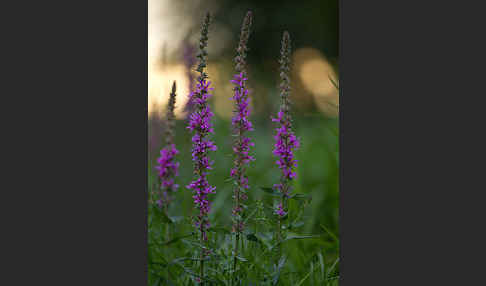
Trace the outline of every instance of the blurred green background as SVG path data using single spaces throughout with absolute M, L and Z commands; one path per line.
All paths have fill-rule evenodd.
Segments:
M 180 187 L 176 201 L 169 207 L 170 216 L 188 216 L 194 213 L 191 192 L 184 187 L 192 180 L 191 135 L 185 128 L 186 122 L 183 110 L 190 87 L 183 52 L 197 43 L 201 23 L 204 13 L 209 10 L 214 16 L 209 35 L 208 48 L 209 56 L 208 73 L 214 89 L 210 103 L 216 115 L 214 119 L 215 133 L 212 138 L 218 147 L 217 152 L 210 152 L 210 158 L 216 162 L 209 178 L 210 183 L 218 188 L 211 198 L 213 202 L 210 218 L 215 226 L 231 227 L 232 185 L 227 181 L 232 164 L 231 131 L 232 94 L 230 81 L 234 72 L 233 59 L 238 42 L 240 27 L 247 10 L 252 10 L 254 15 L 249 44 L 248 60 L 249 80 L 253 112 L 251 118 L 256 130 L 249 133 L 255 144 L 252 150 L 257 160 L 251 163 L 248 173 L 251 188 L 248 193 L 250 202 L 261 199 L 271 202 L 272 198 L 260 190 L 259 186 L 271 186 L 279 181 L 279 170 L 272 153 L 275 126 L 269 118 L 277 114 L 279 101 L 279 66 L 278 62 L 282 32 L 288 29 L 292 42 L 292 113 L 294 120 L 294 130 L 301 142 L 301 147 L 296 153 L 298 161 L 297 178 L 294 182 L 294 192 L 310 194 L 313 199 L 304 214 L 304 225 L 297 230 L 302 234 L 323 234 L 323 226 L 337 236 L 339 232 L 338 216 L 339 210 L 339 135 L 338 120 L 339 96 L 329 77 L 338 81 L 338 0 L 286 1 L 187 1 L 149 0 L 149 52 L 148 56 L 149 88 L 148 108 L 149 114 L 149 187 L 153 186 L 156 178 L 153 166 L 163 144 L 164 114 L 172 81 L 176 80 L 178 86 L 176 116 L 176 143 L 180 153 L 177 158 L 180 163 L 180 176 L 176 179 Z M 320 248 L 328 261 L 335 261 L 339 250 L 303 240 L 288 245 L 294 251 L 289 255 L 301 256 L 304 264 L 306 252 Z

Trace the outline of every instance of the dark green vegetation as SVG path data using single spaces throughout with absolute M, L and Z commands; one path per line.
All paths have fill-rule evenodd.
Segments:
M 338 285 L 339 271 L 339 228 L 338 224 L 339 198 L 339 172 L 338 119 L 330 119 L 319 113 L 294 114 L 294 131 L 301 141 L 301 147 L 295 152 L 299 161 L 293 194 L 299 194 L 290 200 L 290 214 L 283 222 L 285 239 L 279 246 L 273 238 L 277 223 L 276 217 L 273 213 L 273 201 L 278 198 L 269 188 L 279 181 L 280 172 L 272 154 L 274 127 L 270 119 L 271 114 L 254 118 L 255 131 L 249 133 L 256 145 L 251 149 L 257 161 L 252 162 L 248 171 L 250 187 L 245 220 L 246 226 L 239 257 L 238 269 L 233 275 L 233 257 L 231 253 L 234 237 L 231 233 L 232 183 L 229 172 L 232 165 L 231 137 L 230 122 L 217 116 L 214 117 L 215 133 L 212 137 L 219 149 L 209 157 L 216 162 L 209 178 L 210 183 L 217 187 L 215 195 L 211 195 L 212 209 L 209 217 L 212 225 L 209 235 L 209 245 L 212 251 L 204 265 L 208 285 Z M 180 174 L 176 181 L 180 186 L 174 202 L 170 205 L 168 218 L 157 208 L 149 204 L 148 223 L 148 265 L 149 285 L 195 285 L 198 272 L 200 244 L 191 220 L 194 210 L 191 192 L 184 187 L 192 180 L 191 139 L 184 120 L 178 120 L 176 124 L 176 144 L 181 153 L 176 156 L 180 164 Z M 149 140 L 149 192 L 157 182 L 153 168 L 162 138 L 155 141 Z M 150 118 L 149 131 L 158 130 L 158 119 Z M 234 274 L 239 281 L 231 281 Z

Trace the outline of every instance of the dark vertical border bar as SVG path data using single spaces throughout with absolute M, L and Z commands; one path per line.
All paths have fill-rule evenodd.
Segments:
M 18 201 L 2 199 L 3 204 L 14 206 L 10 215 L 4 215 L 16 228 L 11 230 L 2 229 L 2 233 L 12 236 L 14 245 L 6 244 L 12 254 L 2 253 L 2 257 L 12 257 L 10 265 L 19 270 L 4 269 L 13 278 L 0 285 L 147 285 L 147 107 L 147 1 L 87 1 L 72 2 L 58 1 L 37 2 L 3 10 L 14 17 L 7 25 L 12 38 L 2 37 L 2 42 L 13 47 L 12 52 L 4 53 L 15 62 L 8 68 L 9 76 L 21 77 L 6 96 L 22 102 L 3 104 L 4 109 L 16 110 L 17 114 L 11 115 L 3 122 L 25 122 L 12 128 L 25 137 L 2 134 L 2 138 L 13 138 L 17 149 L 11 151 L 17 165 L 10 164 L 8 168 L 18 170 L 22 175 L 8 188 L 9 192 L 20 197 Z M 15 80 L 8 78 L 9 83 Z
M 484 26 L 480 22 L 482 10 L 468 5 L 429 1 L 340 1 L 340 195 L 340 237 L 341 243 L 340 286 L 357 285 L 483 285 L 482 254 L 478 246 L 484 244 L 484 236 L 473 232 L 480 232 L 484 223 L 470 224 L 472 220 L 484 220 L 478 211 L 483 200 L 474 198 L 467 192 L 480 193 L 480 184 L 472 181 L 477 168 L 470 169 L 466 158 L 480 159 L 471 150 L 477 139 L 468 137 L 479 133 L 470 130 L 471 123 L 481 121 L 475 119 L 481 104 L 472 104 L 467 96 L 477 97 L 484 89 L 481 84 L 475 91 L 471 89 L 472 81 L 482 75 L 481 71 L 470 72 L 469 65 L 473 63 L 480 67 L 482 63 L 473 53 L 474 49 L 484 55 L 483 46 L 477 42 Z M 478 15 L 471 16 L 466 7 Z M 471 259 L 471 253 L 478 261 Z

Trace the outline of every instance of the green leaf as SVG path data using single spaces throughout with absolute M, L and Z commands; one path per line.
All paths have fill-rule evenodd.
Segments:
M 301 239 L 314 238 L 318 238 L 322 236 L 320 235 L 305 235 L 303 236 L 290 236 L 283 240 L 282 242 L 283 242 L 295 239 Z
M 320 267 L 321 273 L 321 279 L 324 280 L 325 272 L 324 273 L 325 266 L 323 257 L 321 253 L 319 251 L 318 255 Z
M 307 235 L 305 236 L 290 236 L 279 242 L 278 242 L 269 248 L 270 250 L 273 249 L 279 245 L 290 240 L 297 239 L 303 239 L 314 238 L 318 238 L 322 236 L 318 235 Z
M 328 278 L 329 276 L 332 272 L 336 266 L 339 261 L 339 257 L 338 257 L 333 264 L 329 269 L 327 273 Z
M 309 194 L 294 194 L 289 197 L 290 199 L 301 200 L 311 200 L 312 198 L 313 197 Z
M 195 261 L 199 261 L 201 260 L 197 258 L 187 257 L 181 257 L 177 258 L 173 260 L 169 263 L 169 265 L 173 265 L 180 264 L 178 263 L 188 260 Z
M 189 244 L 193 246 L 195 246 L 202 249 L 204 248 L 208 248 L 205 245 L 201 244 L 198 242 L 190 240 L 182 240 L 184 243 Z
M 176 223 L 180 222 L 184 220 L 184 216 L 171 216 L 173 217 L 169 217 L 172 222 Z
M 181 239 L 193 236 L 194 234 L 192 233 L 190 234 L 189 234 L 181 236 L 176 237 L 168 241 L 163 243 L 162 245 L 165 246 L 176 242 L 180 240 Z
M 167 267 L 168 264 L 163 257 L 159 257 L 161 261 L 157 261 L 153 259 L 152 255 L 149 255 L 148 262 L 150 264 L 154 264 L 159 265 L 163 267 Z
M 333 80 L 329 74 L 328 77 L 336 89 L 339 90 L 339 84 L 337 83 L 335 83 L 337 82 Z
M 162 280 L 159 276 L 152 285 L 153 286 L 163 285 L 162 284 Z
M 304 225 L 304 222 L 302 221 L 298 221 L 300 222 L 295 222 L 291 224 L 291 228 L 297 228 Z
M 314 270 L 314 268 L 311 268 L 311 269 L 308 273 L 296 286 L 298 286 L 302 285 L 305 281 L 310 275 Z
M 161 212 L 162 221 L 166 223 L 172 224 L 173 222 L 171 218 L 167 216 L 164 212 Z
M 248 260 L 242 257 L 238 256 L 236 256 L 237 259 L 243 262 L 247 262 Z
M 152 208 L 152 211 L 155 217 L 160 219 L 162 222 L 171 224 L 173 223 L 172 219 L 167 216 L 164 211 L 159 208 L 159 207 L 154 205 Z
M 258 210 L 258 208 L 257 208 L 248 216 L 247 216 L 243 222 L 245 225 L 249 219 L 255 215 Z
M 230 231 L 223 227 L 210 227 L 208 230 L 212 232 L 217 232 L 230 235 L 231 233 Z
M 272 279 L 272 285 L 277 285 L 278 281 L 280 277 L 281 270 L 285 264 L 287 258 L 284 254 L 279 260 L 276 272 L 273 276 Z
M 331 232 L 328 228 L 321 224 L 320 223 L 321 228 L 330 235 L 333 239 L 334 240 L 339 244 L 339 240 L 335 234 Z
M 272 188 L 266 187 L 260 187 L 261 190 L 271 195 L 276 196 L 277 196 L 281 197 L 282 195 L 282 194 L 276 191 Z
M 287 257 L 285 254 L 284 256 L 283 256 L 279 259 L 278 268 L 279 269 L 281 269 L 284 265 L 286 261 Z

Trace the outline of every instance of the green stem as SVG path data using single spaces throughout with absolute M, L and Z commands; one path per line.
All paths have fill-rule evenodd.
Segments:
M 167 223 L 166 226 L 166 240 L 167 242 L 170 241 L 170 223 Z M 164 207 L 165 209 L 165 213 L 167 217 L 169 217 L 168 212 L 168 207 L 166 203 Z M 167 267 L 167 278 L 169 279 L 170 274 L 169 267 Z
M 167 223 L 166 230 L 166 241 L 169 241 L 170 239 L 170 223 Z M 165 216 L 166 214 L 167 218 L 169 218 L 168 209 L 167 202 L 164 207 L 165 209 Z
M 200 265 L 200 269 L 201 285 L 204 285 L 204 250 L 203 246 L 204 244 L 203 227 L 203 223 L 201 220 L 200 229 L 201 234 L 200 238 L 201 248 L 201 252 L 200 259 L 201 257 Z
M 239 232 L 237 232 L 236 235 L 235 245 L 234 262 L 234 267 L 233 265 L 234 273 L 233 271 L 234 281 L 236 278 L 237 262 L 238 249 L 239 241 Z
M 241 177 L 243 170 L 242 166 L 243 164 L 243 160 L 241 155 L 243 130 L 242 131 L 242 126 L 243 122 L 241 118 L 239 122 L 238 134 L 237 145 L 239 149 L 237 160 L 237 186 L 235 192 L 235 208 L 239 210 L 240 208 L 240 200 L 239 202 L 240 195 L 241 181 Z M 236 279 L 237 261 L 238 249 L 240 234 L 240 226 L 241 222 L 239 218 L 242 214 L 238 211 L 237 213 L 238 217 L 235 228 L 236 232 L 235 244 L 234 251 L 234 263 L 233 267 L 234 271 L 233 273 L 235 281 Z M 240 86 L 240 91 L 243 95 L 244 88 Z M 238 102 L 237 105 L 238 105 L 242 102 Z

